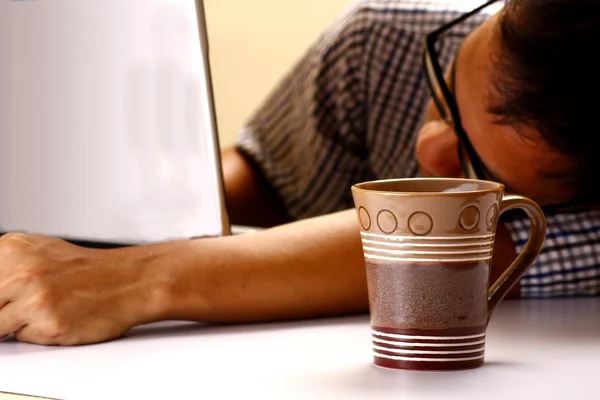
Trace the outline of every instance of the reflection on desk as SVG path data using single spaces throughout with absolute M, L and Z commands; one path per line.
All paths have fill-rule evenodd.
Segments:
M 118 399 L 186 399 L 191 398 L 226 399 L 464 399 L 597 399 L 600 395 L 600 377 L 598 370 L 600 351 L 600 298 L 578 299 L 505 301 L 493 316 L 488 330 L 485 365 L 478 369 L 455 372 L 417 372 L 380 369 L 372 365 L 368 316 L 360 316 L 297 322 L 218 327 L 184 322 L 170 322 L 147 325 L 132 330 L 124 338 L 103 344 L 75 347 L 46 347 L 17 343 L 11 338 L 0 341 L 0 391 L 23 393 L 69 400 Z

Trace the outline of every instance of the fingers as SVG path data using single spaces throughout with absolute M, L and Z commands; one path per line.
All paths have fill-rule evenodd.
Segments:
M 107 261 L 98 261 L 97 257 L 89 257 L 87 249 L 78 248 L 58 239 L 47 238 L 18 234 L 11 234 L 0 238 L 0 336 L 14 333 L 17 340 L 33 343 L 50 345 L 54 344 L 67 345 L 101 341 L 115 337 L 128 327 L 119 315 L 112 311 L 109 303 L 121 304 L 121 300 L 126 295 L 113 296 L 103 295 L 101 288 L 111 291 L 118 285 L 118 278 L 112 275 L 105 268 Z
M 19 314 L 19 310 L 16 304 L 10 302 L 3 306 L 0 310 L 0 338 L 16 332 L 23 328 L 24 324 L 22 318 Z
M 43 282 L 43 272 L 44 260 L 35 253 L 34 249 L 36 240 L 34 236 L 12 233 L 0 237 L 0 305 L 14 300 L 30 288 L 37 286 Z
M 14 333 L 15 337 L 18 341 L 42 345 L 49 345 L 72 344 L 73 340 L 70 336 L 68 327 L 53 315 L 41 315 L 32 317 L 27 324 L 22 324 Z
M 22 289 L 21 280 L 22 276 L 12 273 L 17 269 L 22 262 L 20 259 L 21 250 L 28 244 L 28 239 L 26 235 L 15 233 L 8 233 L 0 237 L 0 303 L 2 306 L 0 309 L 0 338 L 14 333 L 22 328 L 25 324 L 20 314 L 18 305 L 11 301 L 16 293 Z
M 43 345 L 49 345 L 54 344 L 50 340 L 46 338 L 38 332 L 36 331 L 35 327 L 30 326 L 25 324 L 22 328 L 15 332 L 15 337 L 18 341 L 28 343 Z M 40 338 L 44 338 L 43 340 Z

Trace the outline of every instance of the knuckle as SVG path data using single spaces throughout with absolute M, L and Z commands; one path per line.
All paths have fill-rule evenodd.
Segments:
M 1 239 L 3 243 L 16 243 L 16 244 L 20 243 L 27 242 L 28 235 L 24 234 L 25 233 L 14 232 L 10 232 L 3 235 L 2 235 Z
M 29 325 L 23 329 L 15 333 L 15 337 L 18 341 L 42 345 L 56 345 L 67 344 L 72 341 L 66 334 L 64 327 L 51 321 L 39 320 L 35 324 Z
M 32 307 L 36 312 L 41 314 L 46 317 L 44 318 L 53 319 L 54 311 L 57 305 L 56 298 L 52 290 L 46 287 L 40 285 L 36 288 L 37 294 L 33 298 L 32 303 Z
M 29 266 L 23 266 L 19 271 L 15 273 L 13 281 L 18 287 L 25 288 L 31 288 L 38 292 L 44 288 L 43 280 L 42 275 L 38 270 Z
M 9 251 L 17 250 L 21 249 L 29 244 L 29 240 L 27 234 L 17 233 L 8 233 L 0 236 L 0 249 L 11 252 Z
M 47 289 L 41 289 L 32 301 L 30 311 L 36 316 L 38 329 L 38 337 L 48 343 L 59 344 L 63 342 L 69 333 L 68 321 L 61 317 L 58 306 L 57 297 L 53 292 Z
M 49 319 L 43 324 L 42 333 L 46 340 L 52 343 L 62 343 L 67 336 L 68 332 L 68 328 L 66 324 L 60 320 L 55 318 Z

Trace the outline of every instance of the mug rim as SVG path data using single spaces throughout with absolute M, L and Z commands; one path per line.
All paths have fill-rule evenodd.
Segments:
M 417 177 L 413 178 L 398 178 L 375 180 L 367 181 L 353 184 L 351 188 L 353 192 L 368 194 L 366 193 L 394 196 L 462 196 L 470 194 L 480 194 L 502 192 L 505 190 L 505 185 L 498 182 L 482 179 L 460 178 L 423 177 Z M 400 182 L 409 182 L 411 181 L 427 181 L 446 182 L 469 183 L 485 183 L 491 185 L 492 187 L 454 192 L 430 191 L 419 192 L 415 191 L 410 192 L 408 191 L 394 191 L 372 188 L 366 188 L 364 186 Z

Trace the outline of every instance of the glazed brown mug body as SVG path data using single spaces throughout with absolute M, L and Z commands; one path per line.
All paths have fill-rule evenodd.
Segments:
M 504 185 L 495 182 L 478 180 L 439 178 L 413 178 L 359 183 L 351 187 L 360 228 L 366 267 L 370 307 L 373 352 L 375 365 L 397 369 L 432 370 L 453 370 L 480 367 L 484 361 L 486 328 L 493 311 L 533 262 L 541 250 L 546 232 L 546 224 L 544 214 L 535 202 L 522 196 L 504 194 Z M 531 233 L 525 248 L 501 277 L 490 285 L 490 268 L 498 219 L 503 212 L 516 208 L 523 209 L 531 220 Z

